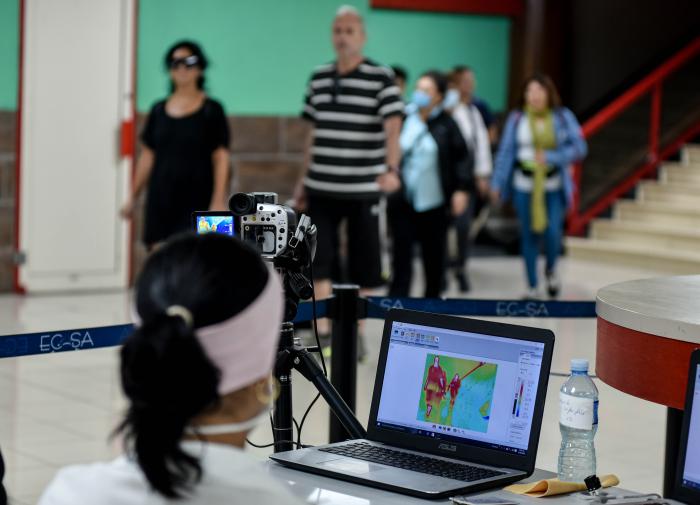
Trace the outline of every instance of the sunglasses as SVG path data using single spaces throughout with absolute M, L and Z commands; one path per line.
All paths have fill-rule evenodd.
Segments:
M 182 66 L 188 69 L 192 68 L 199 65 L 199 58 L 195 55 L 191 55 L 183 58 L 172 59 L 169 65 L 170 69 L 174 70 Z

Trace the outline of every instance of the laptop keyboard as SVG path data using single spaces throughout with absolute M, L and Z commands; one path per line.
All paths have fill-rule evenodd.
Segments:
M 365 442 L 358 442 L 349 444 L 317 449 L 325 452 L 418 472 L 466 482 L 471 482 L 505 474 L 502 472 L 496 471 L 459 463 L 450 462 L 439 459 L 394 450 L 383 447 L 375 446 Z

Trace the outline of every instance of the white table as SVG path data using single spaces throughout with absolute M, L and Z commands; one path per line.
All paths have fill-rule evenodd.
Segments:
M 316 475 L 284 467 L 269 460 L 265 465 L 270 474 L 287 485 L 293 494 L 309 504 L 324 505 L 423 505 L 434 504 L 443 505 L 452 503 L 449 499 L 437 500 L 427 500 L 408 496 Z M 478 493 L 474 495 L 497 496 L 510 499 L 524 505 L 586 505 L 576 495 L 565 495 L 543 499 L 517 495 L 497 489 Z M 554 473 L 541 470 L 536 470 L 532 477 L 522 482 L 531 482 L 554 477 Z M 634 494 L 629 491 L 624 494 Z

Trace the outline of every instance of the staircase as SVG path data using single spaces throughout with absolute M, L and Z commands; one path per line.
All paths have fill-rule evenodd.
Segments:
M 662 164 L 658 180 L 643 180 L 636 187 L 636 199 L 621 199 L 614 205 L 611 219 L 595 219 L 591 220 L 589 238 L 567 237 L 565 246 L 571 258 L 624 265 L 672 274 L 700 274 L 700 145 L 688 145 L 683 148 L 680 162 Z

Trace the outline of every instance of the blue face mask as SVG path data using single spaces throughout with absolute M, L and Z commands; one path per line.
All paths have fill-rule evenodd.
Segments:
M 411 99 L 411 103 L 420 109 L 421 108 L 425 108 L 429 106 L 431 102 L 431 98 L 428 94 L 421 90 L 415 90 L 412 95 Z
M 447 92 L 443 101 L 443 108 L 450 110 L 456 107 L 460 102 L 460 97 L 459 92 L 455 89 L 451 89 L 447 91 Z
M 443 110 L 443 107 L 440 105 L 438 105 L 431 110 L 429 115 L 428 117 L 429 119 L 433 119 L 439 115 Z

